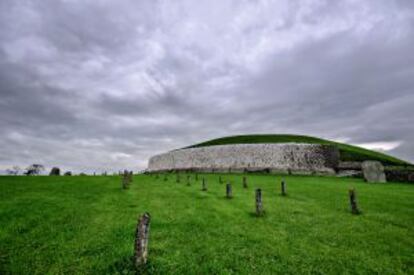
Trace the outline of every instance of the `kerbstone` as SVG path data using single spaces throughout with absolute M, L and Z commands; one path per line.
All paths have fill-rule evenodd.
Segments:
M 378 161 L 365 161 L 363 162 L 362 163 L 362 170 L 364 178 L 366 182 L 378 182 L 382 183 L 386 182 L 386 178 L 383 165 Z

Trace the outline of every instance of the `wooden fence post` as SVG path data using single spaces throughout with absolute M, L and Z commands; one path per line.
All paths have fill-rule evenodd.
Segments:
M 282 180 L 281 183 L 281 194 L 282 196 L 286 196 L 287 195 L 286 190 L 286 184 L 284 180 Z
M 128 178 L 127 171 L 125 170 L 123 175 L 121 177 L 122 187 L 124 190 L 128 188 L 129 182 Z
M 229 200 L 230 199 L 233 197 L 232 192 L 232 187 L 230 183 L 227 183 L 226 186 L 226 196 Z
M 138 268 L 141 266 L 146 264 L 148 255 L 148 245 L 150 225 L 150 220 L 151 218 L 149 213 L 144 213 L 143 215 L 138 218 L 138 222 L 135 235 L 134 258 L 135 262 L 135 266 Z
M 205 178 L 203 176 L 202 181 L 202 191 L 207 191 L 207 186 Z
M 244 188 L 248 188 L 247 180 L 246 176 L 243 176 L 243 186 Z
M 351 213 L 357 215 L 361 213 L 358 207 L 356 199 L 356 194 L 355 189 L 350 189 L 349 192 L 349 197 L 350 203 Z
M 262 193 L 260 188 L 258 188 L 255 193 L 256 209 L 256 215 L 258 216 L 262 216 L 264 212 L 263 210 L 262 197 Z

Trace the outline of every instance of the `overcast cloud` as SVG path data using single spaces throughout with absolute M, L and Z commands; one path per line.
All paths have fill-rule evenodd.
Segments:
M 145 168 L 151 155 L 221 136 L 249 133 L 288 133 L 312 135 L 347 142 L 381 150 L 414 162 L 414 1 L 377 0 L 373 1 L 224 1 L 145 1 L 49 0 L 35 1 L 1 0 L 0 8 L 0 170 L 15 165 L 25 167 L 32 163 L 41 163 L 48 167 L 57 166 L 79 172 Z

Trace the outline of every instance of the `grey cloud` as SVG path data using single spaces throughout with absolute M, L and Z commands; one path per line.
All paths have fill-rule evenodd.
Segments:
M 22 166 L 35 162 L 41 162 L 48 166 L 57 165 L 78 171 L 109 170 L 145 168 L 146 161 L 152 154 L 181 147 L 204 140 L 225 135 L 248 133 L 298 133 L 345 140 L 355 144 L 398 140 L 402 144 L 389 152 L 405 159 L 414 161 L 414 133 L 411 107 L 414 102 L 414 59 L 411 53 L 414 42 L 414 11 L 411 1 L 386 1 L 366 2 L 344 1 L 282 1 L 265 3 L 261 1 L 213 1 L 208 3 L 153 1 L 3 1 L 0 5 L 0 126 L 0 168 L 18 164 Z

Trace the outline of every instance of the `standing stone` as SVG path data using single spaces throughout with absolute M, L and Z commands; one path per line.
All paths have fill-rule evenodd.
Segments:
M 122 185 L 123 189 L 127 189 L 132 181 L 132 171 L 124 170 L 122 177 Z
M 134 258 L 135 262 L 135 266 L 138 268 L 146 264 L 148 255 L 148 245 L 150 225 L 150 220 L 151 218 L 149 213 L 145 213 L 140 217 L 138 218 L 138 222 L 135 235 Z
M 358 208 L 356 198 L 356 193 L 354 189 L 350 189 L 349 192 L 350 205 L 351 213 L 356 215 L 360 214 L 360 210 Z
M 287 195 L 286 190 L 286 184 L 284 180 L 282 180 L 281 183 L 281 194 L 282 196 L 286 196 Z
M 226 198 L 231 199 L 233 197 L 232 192 L 232 185 L 229 183 L 227 183 L 226 186 Z
M 262 216 L 264 212 L 263 210 L 262 197 L 262 193 L 260 188 L 258 188 L 255 193 L 256 205 L 256 215 L 258 216 Z
M 247 179 L 247 177 L 245 176 L 243 176 L 243 186 L 244 188 L 248 188 Z
M 127 174 L 123 174 L 125 175 L 122 175 L 121 180 L 122 185 L 122 189 L 128 189 L 128 186 L 129 182 Z
M 52 176 L 60 176 L 60 169 L 57 167 L 53 167 L 50 172 L 49 175 Z
M 122 175 L 122 181 L 124 185 L 124 181 L 126 186 L 127 184 L 128 186 L 129 181 L 128 183 L 128 171 L 126 170 L 125 169 Z
M 202 191 L 207 191 L 207 186 L 205 178 L 203 176 L 202 181 Z
M 386 177 L 384 172 L 384 168 L 381 162 L 377 161 L 365 161 L 363 162 L 362 163 L 362 170 L 364 178 L 366 182 L 376 182 L 385 183 L 386 181 Z

